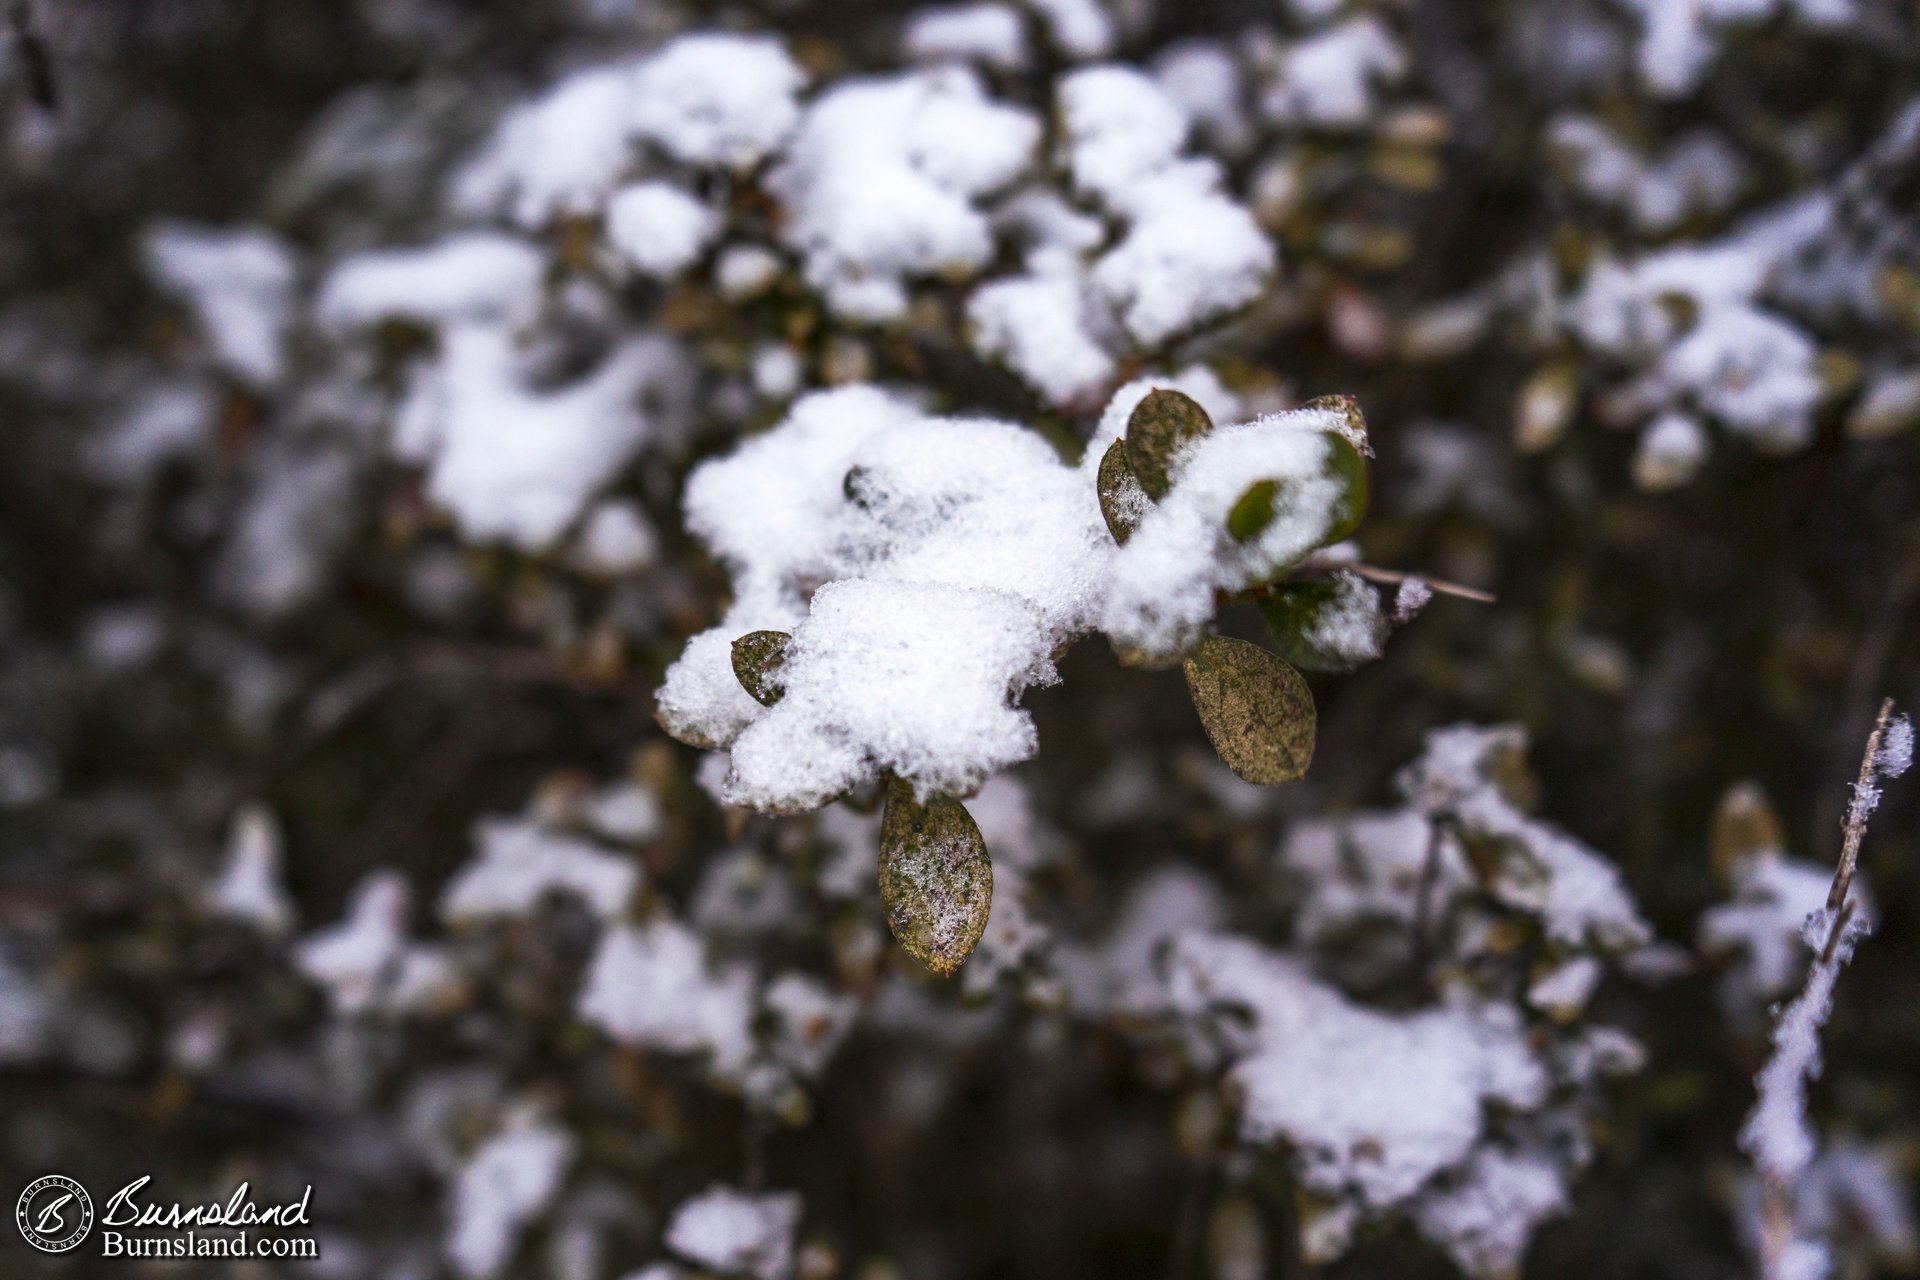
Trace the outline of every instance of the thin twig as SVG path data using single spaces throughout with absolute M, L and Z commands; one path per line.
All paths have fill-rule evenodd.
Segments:
M 1474 588 L 1418 574 L 1396 571 L 1358 563 L 1340 566 L 1367 580 L 1385 584 L 1399 584 L 1411 579 L 1418 579 L 1436 593 L 1453 596 L 1481 603 L 1491 604 L 1498 602 L 1493 594 Z
M 1871 806 L 1863 806 L 1859 799 L 1872 785 L 1882 737 L 1893 708 L 1893 700 L 1887 697 L 1882 703 L 1873 729 L 1868 738 L 1854 792 L 1854 802 L 1849 805 L 1842 851 L 1826 904 L 1829 910 L 1837 910 L 1846 898 L 1857 864 L 1859 850 Z M 1836 937 L 1840 922 L 1836 917 L 1835 927 Z

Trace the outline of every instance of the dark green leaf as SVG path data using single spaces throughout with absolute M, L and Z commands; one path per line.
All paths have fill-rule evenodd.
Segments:
M 1275 514 L 1275 501 L 1281 489 L 1280 482 L 1270 478 L 1253 483 L 1229 511 L 1226 524 L 1229 532 L 1237 541 L 1246 542 L 1253 540 L 1270 524 Z
M 1390 627 L 1380 605 L 1378 592 L 1355 575 L 1342 572 L 1330 579 L 1287 582 L 1275 587 L 1260 603 L 1281 656 L 1297 667 L 1324 672 L 1345 672 L 1379 656 Z
M 1306 771 L 1313 752 L 1316 718 L 1312 696 L 1301 675 L 1274 653 L 1239 639 L 1212 635 L 1185 660 L 1184 669 L 1195 706 L 1211 743 L 1224 761 L 1241 778 L 1260 785 L 1275 785 L 1298 779 Z
M 1334 411 L 1344 415 L 1348 429 L 1347 435 L 1330 433 L 1329 467 L 1342 484 L 1342 495 L 1335 507 L 1331 524 L 1322 541 L 1322 546 L 1345 540 L 1354 533 L 1364 517 L 1369 503 L 1370 489 L 1367 459 L 1367 428 L 1356 400 L 1352 396 L 1338 395 L 1318 398 L 1306 403 L 1302 408 Z
M 1140 485 L 1129 465 L 1124 440 L 1115 439 L 1102 458 L 1097 479 L 1097 487 L 1102 513 L 1113 536 L 1118 543 L 1124 544 L 1138 525 L 1152 502 Z
M 1171 485 L 1170 470 L 1175 457 L 1183 447 L 1212 429 L 1212 422 L 1202 407 L 1190 397 L 1180 392 L 1163 388 L 1151 391 L 1134 410 L 1129 420 L 1125 437 L 1126 455 L 1132 472 L 1147 495 L 1156 500 L 1166 495 Z
M 910 784 L 895 778 L 890 785 L 880 830 L 879 884 L 891 931 L 904 949 L 941 977 L 951 975 L 971 953 L 987 924 L 992 896 L 992 867 L 980 830 L 964 806 L 951 798 L 937 798 L 925 804 L 916 801 Z
M 785 690 L 779 676 L 791 635 L 781 631 L 761 630 L 742 635 L 732 643 L 731 657 L 734 673 L 747 692 L 764 706 L 771 706 L 779 701 Z

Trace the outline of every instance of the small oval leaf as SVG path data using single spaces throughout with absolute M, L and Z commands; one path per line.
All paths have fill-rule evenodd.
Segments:
M 749 694 L 764 706 L 773 706 L 784 695 L 784 686 L 779 677 L 790 635 L 781 631 L 761 630 L 742 635 L 731 644 L 731 661 L 736 677 Z
M 1128 464 L 1125 442 L 1116 438 L 1102 457 L 1097 478 L 1097 488 L 1102 514 L 1116 542 L 1125 544 L 1153 503 L 1140 484 Z
M 1365 455 L 1344 436 L 1334 435 L 1329 437 L 1328 463 L 1330 472 L 1341 484 L 1341 494 L 1334 504 L 1329 528 L 1322 538 L 1322 545 L 1331 545 L 1351 537 L 1362 521 L 1368 508 L 1370 493 L 1368 468 Z
M 1280 491 L 1280 482 L 1274 479 L 1265 479 L 1252 484 L 1229 511 L 1226 523 L 1229 533 L 1235 540 L 1243 543 L 1252 541 L 1270 524 L 1276 514 L 1275 501 Z
M 1211 636 L 1201 643 L 1183 664 L 1193 701 L 1209 739 L 1225 763 L 1240 778 L 1259 785 L 1276 785 L 1297 779 L 1307 771 L 1313 749 L 1317 716 L 1311 694 L 1302 676 L 1277 655 L 1258 646 L 1231 637 Z
M 1147 495 L 1156 500 L 1164 496 L 1171 487 L 1171 467 L 1176 456 L 1184 446 L 1211 430 L 1213 425 L 1205 410 L 1189 396 L 1174 390 L 1157 388 L 1146 395 L 1130 416 L 1125 436 L 1126 456 L 1134 475 Z
M 949 976 L 964 962 L 982 935 L 988 919 L 992 894 L 992 868 L 986 845 L 974 820 L 962 804 L 944 796 L 923 804 L 916 800 L 908 782 L 891 780 L 879 835 L 879 885 L 890 929 L 905 950 L 939 976 Z

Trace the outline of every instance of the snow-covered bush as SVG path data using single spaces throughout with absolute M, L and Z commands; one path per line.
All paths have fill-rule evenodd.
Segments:
M 1912 824 L 1883 812 L 1864 856 L 1854 834 L 1912 748 L 1906 721 L 1886 715 L 1849 807 L 1847 765 L 1881 692 L 1918 698 L 1920 423 L 1920 17 L 1894 0 L 1431 0 L 1021 0 L 275 4 L 26 2 L 0 35 L 0 1163 L 193 1203 L 312 1186 L 326 1275 L 572 1280 L 1157 1274 L 1845 1276 L 1913 1266 Z

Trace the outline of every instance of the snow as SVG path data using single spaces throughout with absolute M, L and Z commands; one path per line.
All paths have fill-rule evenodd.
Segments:
M 574 548 L 575 559 L 586 571 L 605 576 L 627 575 L 651 566 L 658 556 L 658 535 L 636 503 L 616 499 L 595 502 L 584 520 Z
M 269 445 L 257 459 L 245 496 L 214 570 L 220 594 L 259 618 L 281 615 L 310 599 L 321 586 L 330 552 L 347 530 L 355 471 L 345 452 L 328 446 Z
M 904 48 L 915 62 L 973 61 L 996 70 L 1017 71 L 1027 67 L 1030 58 L 1025 29 L 1018 12 L 1002 3 L 978 3 L 922 9 L 909 17 L 904 34 Z
M 1239 157 L 1252 147 L 1256 134 L 1242 103 L 1244 88 L 1239 64 L 1228 47 L 1211 41 L 1189 40 L 1172 46 L 1153 59 L 1152 72 L 1161 89 L 1206 138 L 1211 148 L 1228 157 Z
M 450 200 L 456 210 L 472 215 L 501 214 L 523 227 L 538 228 L 553 219 L 596 212 L 636 159 L 630 119 L 634 71 L 628 64 L 591 68 L 569 75 L 540 98 L 511 108 L 484 146 L 455 178 Z
M 1166 166 L 1184 145 L 1190 123 L 1178 104 L 1146 75 L 1132 68 L 1112 65 L 1082 69 L 1064 77 L 1057 92 L 1057 108 L 1065 139 L 1069 170 L 1077 188 L 1111 202 L 1124 201 L 1131 186 Z
M 545 262 L 539 250 L 529 242 L 505 233 L 473 232 L 453 235 L 421 248 L 367 251 L 339 263 L 322 285 L 315 310 L 322 323 L 340 329 L 360 328 L 399 317 L 432 324 L 491 321 L 513 324 L 529 320 L 538 307 Z
M 372 871 L 355 886 L 343 921 L 301 939 L 294 952 L 294 964 L 310 980 L 325 989 L 335 1014 L 352 1015 L 378 1010 L 399 1013 L 428 1011 L 444 1003 L 457 988 L 458 980 L 447 958 L 436 949 L 408 942 L 405 928 L 411 894 L 403 876 L 392 870 Z
M 1024 687 L 1052 679 L 1052 650 L 1088 624 L 1108 540 L 1091 484 L 1032 432 L 991 421 L 930 418 L 873 388 L 851 387 L 803 396 L 782 424 L 694 471 L 685 494 L 687 524 L 729 568 L 736 602 L 723 624 L 695 638 L 669 673 L 658 700 L 663 724 L 686 740 L 732 747 L 728 800 L 776 810 L 811 807 L 888 767 L 913 781 L 921 794 L 971 791 L 990 773 L 1033 752 L 1032 723 L 1012 704 Z M 730 644 L 735 637 L 763 627 L 791 631 L 780 703 L 763 709 L 742 691 L 731 671 Z
M 749 168 L 779 145 L 794 126 L 804 76 L 776 40 L 705 32 L 679 37 L 648 57 L 593 67 L 569 74 L 542 97 L 509 110 L 486 143 L 455 178 L 449 198 L 455 211 L 471 216 L 502 215 L 520 226 L 536 229 L 556 219 L 597 214 L 620 183 L 634 174 L 649 143 L 674 161 L 701 168 Z
M 1109 56 L 1113 51 L 1119 37 L 1113 20 L 1101 0 L 1023 0 L 1026 7 L 1040 17 L 1052 43 L 1060 53 L 1073 60 L 1084 60 Z
M 1822 1068 L 1820 1034 L 1830 1016 L 1838 976 L 1869 929 L 1857 918 L 1849 918 L 1830 957 L 1819 956 L 1833 927 L 1835 914 L 1824 907 L 1808 916 L 1801 938 L 1816 955 L 1807 972 L 1804 990 L 1780 1013 L 1771 1037 L 1775 1050 L 1756 1078 L 1758 1098 L 1741 1131 L 1740 1143 L 1762 1175 L 1790 1188 L 1811 1163 L 1819 1143 L 1805 1113 L 1807 1082 L 1818 1077 Z
M 1566 1213 L 1571 1208 L 1563 1175 L 1555 1162 L 1540 1155 L 1482 1148 L 1458 1181 L 1422 1197 L 1413 1217 L 1423 1234 L 1443 1247 L 1465 1274 L 1478 1277 L 1518 1276 L 1529 1239 L 1539 1223 Z
M 578 999 L 578 1014 L 621 1043 L 677 1053 L 705 1053 L 715 1076 L 736 1079 L 751 1058 L 752 974 L 742 966 L 708 964 L 700 937 L 679 921 L 658 917 L 636 926 L 621 926 L 603 934 Z
M 164 220 L 148 228 L 143 246 L 146 269 L 162 288 L 186 300 L 217 361 L 242 380 L 261 387 L 278 382 L 284 370 L 282 343 L 291 318 L 296 272 L 291 249 L 275 235 L 258 227 L 221 228 Z
M 217 419 L 218 401 L 214 389 L 200 380 L 164 380 L 140 387 L 109 419 L 105 432 L 89 452 L 90 467 L 103 479 L 131 484 L 172 460 L 192 457 L 206 447 Z
M 703 32 L 675 39 L 637 68 L 630 91 L 632 124 L 638 133 L 681 162 L 700 167 L 745 169 L 772 153 L 792 131 L 800 114 L 796 100 L 806 77 L 776 39 Z
M 1678 389 L 1693 396 L 1703 409 L 1731 430 L 1774 449 L 1798 449 L 1810 441 L 1813 429 L 1812 415 L 1821 394 L 1816 345 L 1798 329 L 1780 319 L 1751 308 L 1735 306 L 1714 309 L 1703 315 L 1692 331 L 1669 350 L 1662 364 L 1663 375 Z
M 1810 441 L 1822 389 L 1815 342 L 1792 321 L 1762 304 L 1768 289 L 1802 248 L 1819 240 L 1830 224 L 1831 212 L 1817 202 L 1804 201 L 1761 212 L 1720 239 L 1596 262 L 1579 291 L 1562 307 L 1561 324 L 1596 353 L 1638 368 L 1638 375 L 1619 392 L 1618 402 L 1636 417 L 1655 419 L 1652 437 L 1643 440 L 1642 477 L 1657 486 L 1679 482 L 1694 462 L 1697 429 L 1674 414 L 1706 416 L 1764 449 L 1777 452 L 1800 448 Z M 1687 317 L 1672 304 L 1675 298 L 1685 300 Z
M 1345 431 L 1345 416 L 1329 409 L 1310 409 L 1269 416 L 1236 426 L 1220 426 L 1191 444 L 1176 460 L 1171 490 L 1147 512 L 1128 542 L 1115 553 L 1100 626 L 1120 644 L 1153 655 L 1174 655 L 1195 642 L 1214 613 L 1215 592 L 1243 590 L 1301 559 L 1325 538 L 1344 489 L 1331 470 L 1331 436 Z M 1227 531 L 1227 514 L 1255 480 L 1280 480 L 1285 496 L 1274 519 L 1253 539 L 1241 543 Z
M 1063 947 L 1055 966 L 1068 983 L 1074 1009 L 1087 1017 L 1145 1015 L 1165 1007 L 1165 994 L 1157 962 L 1166 946 L 1182 934 L 1208 935 L 1223 926 L 1228 908 L 1215 881 L 1186 863 L 1174 862 L 1152 869 L 1130 887 L 1107 934 L 1096 947 Z
M 967 305 L 975 351 L 988 358 L 1003 360 L 1012 370 L 1054 404 L 1076 404 L 1103 391 L 1116 372 L 1115 361 L 1090 328 L 1083 282 L 1077 273 L 1033 275 L 987 283 L 974 292 Z
M 786 696 L 732 743 L 728 800 L 768 811 L 815 807 L 886 770 L 913 781 L 917 795 L 967 794 L 991 773 L 1033 755 L 1038 739 L 1028 714 L 1008 704 L 1024 687 L 1052 682 L 1049 633 L 1030 604 L 1011 592 L 940 584 L 844 581 L 826 584 L 814 595 L 808 618 L 795 628 L 782 671 Z
M 1236 309 L 1257 297 L 1276 267 L 1276 251 L 1247 210 L 1220 193 L 1220 175 L 1208 162 L 1188 161 L 1135 183 L 1120 206 L 1131 221 L 1126 236 L 1093 266 L 1092 283 L 1138 343 L 1148 346 L 1160 344 L 1207 320 Z
M 240 809 L 234 817 L 229 838 L 227 865 L 208 897 L 214 911 L 221 916 L 244 923 L 271 936 L 284 935 L 294 927 L 294 906 L 282 882 L 282 838 L 272 811 L 254 803 Z
M 1680 412 L 1668 412 L 1660 416 L 1641 433 L 1633 464 L 1633 474 L 1636 485 L 1645 490 L 1656 492 L 1672 489 L 1691 482 L 1705 462 L 1709 446 L 1705 430 L 1694 416 Z
M 1395 625 L 1403 625 L 1417 616 L 1431 600 L 1433 593 L 1431 586 L 1422 578 L 1410 577 L 1403 580 L 1397 587 L 1392 607 L 1392 618 Z
M 1906 715 L 1897 715 L 1890 718 L 1885 727 L 1880 745 L 1873 762 L 1874 772 L 1883 778 L 1889 779 L 1901 776 L 1911 767 L 1914 755 L 1915 733 L 1911 720 Z
M 800 1076 L 810 1078 L 819 1076 L 852 1028 L 859 1005 L 855 997 L 837 994 L 818 980 L 801 973 L 785 973 L 768 983 L 761 1002 L 772 1023 L 772 1055 Z
M 606 206 L 606 235 L 609 243 L 624 263 L 642 276 L 662 280 L 674 279 L 693 265 L 721 232 L 719 215 L 674 183 L 647 181 L 626 186 L 613 193 Z
M 494 325 L 462 324 L 445 331 L 439 359 L 417 369 L 397 419 L 394 449 L 404 458 L 426 464 L 428 496 L 451 512 L 470 539 L 507 541 L 531 551 L 549 547 L 650 437 L 670 432 L 686 393 L 684 362 L 678 346 L 660 335 L 642 335 L 613 350 L 590 374 L 553 390 L 528 385 L 508 332 Z M 638 403 L 643 396 L 656 401 L 657 409 L 643 410 Z
M 1355 665 L 1380 658 L 1385 631 L 1382 620 L 1378 592 L 1357 574 L 1344 570 L 1333 573 L 1329 579 L 1336 593 L 1326 606 L 1315 613 L 1302 633 L 1302 640 L 1311 648 L 1345 664 Z
M 1515 759 L 1524 749 L 1525 733 L 1515 726 L 1489 728 L 1461 725 L 1430 731 L 1423 756 L 1400 774 L 1399 786 L 1410 802 L 1430 815 L 1443 815 L 1460 824 L 1470 838 L 1493 843 L 1502 853 L 1498 865 L 1482 875 L 1488 890 L 1505 905 L 1539 915 L 1550 939 L 1570 948 L 1591 946 L 1610 951 L 1628 951 L 1651 941 L 1651 929 L 1638 913 L 1616 869 L 1599 854 L 1546 823 L 1524 815 L 1501 791 L 1496 779 L 1503 760 Z
M 752 244 L 727 245 L 719 254 L 715 269 L 716 283 L 727 300 L 737 303 L 752 300 L 774 284 L 783 268 L 779 255 L 769 248 Z
M 1703 76 L 1716 51 L 1716 27 L 1735 22 L 1759 21 L 1777 12 L 1785 12 L 1810 25 L 1829 26 L 1851 21 L 1855 13 L 1854 0 L 1628 0 L 1628 6 L 1637 12 L 1643 26 L 1636 54 L 1641 75 L 1655 92 L 1664 96 L 1677 96 L 1692 90 Z
M 528 916 L 549 893 L 567 893 L 580 899 L 602 919 L 615 919 L 625 910 L 640 882 L 639 868 L 633 862 L 581 840 L 552 832 L 533 819 L 489 819 L 480 823 L 476 832 L 480 853 L 450 881 L 441 900 L 440 913 L 450 924 Z
M 975 201 L 1011 183 L 1029 165 L 1041 128 L 1028 112 L 990 100 L 977 77 L 964 67 L 948 66 L 894 77 L 844 80 L 808 106 L 796 134 L 768 178 L 768 188 L 787 205 L 786 241 L 803 256 L 805 276 L 836 316 L 853 321 L 881 322 L 898 319 L 906 312 L 908 279 L 936 275 L 952 278 L 972 274 L 994 253 L 989 221 Z
M 1708 955 L 1732 957 L 1736 962 L 1724 977 L 1722 996 L 1731 1010 L 1750 1015 L 1791 991 L 1803 975 L 1808 954 L 1799 937 L 1804 919 L 1825 905 L 1833 870 L 1808 861 L 1789 858 L 1775 849 L 1743 855 L 1730 869 L 1733 885 L 1732 899 L 1702 913 L 1697 932 L 1698 946 Z M 1858 917 L 1870 922 L 1874 918 L 1864 874 L 1857 873 L 1852 887 Z
M 1285 1141 L 1304 1185 L 1323 1196 L 1353 1195 L 1374 1211 L 1408 1200 L 1438 1173 L 1467 1159 L 1481 1133 L 1484 1107 L 1495 1105 L 1529 1110 L 1543 1103 L 1549 1083 L 1511 1009 L 1499 1006 L 1432 1008 L 1396 1016 L 1360 1006 L 1310 977 L 1297 962 L 1240 938 L 1223 935 L 1177 939 L 1171 959 L 1171 1000 L 1182 1010 L 1241 1008 L 1251 1017 L 1230 1074 L 1243 1099 L 1240 1126 L 1245 1140 L 1262 1144 Z
M 1364 124 L 1373 113 L 1373 86 L 1399 79 L 1406 71 L 1406 57 L 1388 32 L 1373 17 L 1361 16 L 1306 38 L 1283 52 L 1274 79 L 1262 92 L 1262 107 L 1270 118 L 1283 123 L 1349 128 Z
M 1293 826 L 1281 848 L 1279 863 L 1302 895 L 1294 926 L 1303 945 L 1333 951 L 1345 937 L 1383 938 L 1396 940 L 1387 965 L 1404 970 L 1412 951 L 1412 931 L 1434 841 L 1431 824 L 1419 810 L 1362 811 L 1340 819 L 1303 821 Z M 1456 840 L 1440 840 L 1431 885 L 1426 888 L 1430 919 L 1444 919 L 1456 897 L 1471 890 L 1473 883 Z
M 675 1211 L 665 1234 L 668 1249 L 718 1273 L 751 1275 L 758 1280 L 789 1280 L 793 1270 L 794 1241 L 802 1209 L 800 1197 L 795 1193 L 748 1194 L 723 1186 L 716 1186 L 680 1205 Z
M 661 834 L 663 823 L 660 805 L 652 790 L 637 782 L 624 782 L 611 785 L 590 798 L 584 816 L 585 823 L 604 838 L 630 843 L 646 840 Z
M 1146 74 L 1121 66 L 1097 66 L 1074 72 L 1063 80 L 1056 96 L 1066 162 L 1075 185 L 1127 223 L 1123 237 L 1092 265 L 1089 280 L 1094 291 L 1134 341 L 1150 347 L 1255 298 L 1275 269 L 1275 251 L 1249 212 L 1222 192 L 1222 174 L 1214 161 L 1179 158 L 1190 124 L 1180 105 Z
M 520 1231 L 554 1200 L 575 1151 L 575 1140 L 564 1129 L 522 1113 L 510 1116 L 503 1128 L 478 1148 L 460 1169 L 453 1184 L 446 1252 L 458 1272 L 469 1280 L 481 1280 L 500 1275 L 510 1258 Z

